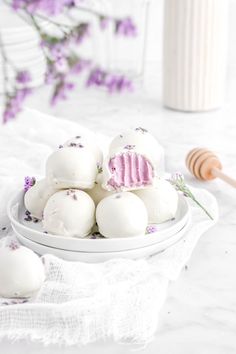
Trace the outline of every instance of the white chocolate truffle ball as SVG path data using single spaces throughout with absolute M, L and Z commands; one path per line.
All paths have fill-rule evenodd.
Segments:
M 162 147 L 154 137 L 143 128 L 138 128 L 119 135 L 113 139 L 110 145 L 108 157 L 105 159 L 103 167 L 104 175 L 103 188 L 110 190 L 133 190 L 142 188 L 152 186 L 156 176 L 162 175 L 164 171 L 164 152 Z
M 109 238 L 128 237 L 132 237 L 144 235 L 147 225 L 148 221 L 148 217 L 146 208 L 144 204 L 141 199 L 136 196 L 132 193 L 128 192 L 123 192 L 121 193 L 117 193 L 105 198 L 98 204 L 96 212 L 96 218 L 99 230 L 102 235 Z
M 57 235 L 73 237 L 85 237 L 90 233 L 93 226 L 95 222 L 95 206 L 93 201 L 89 195 L 83 191 L 72 189 L 64 190 L 57 192 L 49 198 L 44 210 L 43 225 L 44 230 L 50 233 Z
M 103 175 L 99 174 L 97 180 L 93 189 L 86 190 L 86 191 L 90 196 L 93 200 L 96 206 L 97 206 L 100 201 L 106 197 L 111 195 L 115 193 L 115 192 L 108 191 L 103 188 L 101 184 L 102 176 Z
M 148 213 L 148 219 L 149 223 L 161 223 L 171 219 L 175 217 L 177 211 L 178 205 L 178 194 L 174 187 L 167 181 L 163 179 L 156 179 L 154 187 L 148 188 L 146 189 L 133 191 L 144 203 L 147 209 Z
M 100 148 L 91 137 L 84 135 L 78 135 L 66 141 L 62 146 L 64 147 L 81 148 L 81 146 L 84 148 L 89 149 L 92 153 L 96 161 L 98 166 L 102 166 L 103 158 L 103 154 Z
M 58 190 L 52 186 L 44 179 L 43 180 L 37 181 L 32 187 L 28 189 L 24 196 L 24 200 L 25 208 L 30 212 L 32 216 L 38 219 L 42 219 L 43 215 L 43 211 L 46 204 L 46 203 L 50 197 L 52 195 Z
M 8 298 L 25 298 L 30 297 L 38 291 L 42 285 L 45 279 L 45 273 L 43 264 L 41 260 L 34 252 L 27 248 L 19 245 L 14 241 L 10 241 L 12 242 L 8 246 L 0 248 L 0 296 Z
M 97 164 L 95 159 L 91 152 L 87 149 L 82 147 L 77 149 L 71 148 L 62 148 L 55 152 L 50 155 L 47 161 L 46 166 L 46 177 L 49 183 L 51 183 L 56 189 L 71 188 L 90 189 L 94 187 L 95 181 L 98 173 Z
M 160 151 L 156 151 L 160 148 L 162 149 L 161 145 L 158 142 L 156 138 L 145 129 L 140 127 L 138 127 L 134 129 L 131 129 L 118 135 L 111 141 L 109 149 L 110 152 L 115 152 L 121 148 L 122 148 L 128 145 L 134 145 L 135 148 L 142 150 L 146 150 L 153 158 L 153 160 L 155 160 L 159 157 Z

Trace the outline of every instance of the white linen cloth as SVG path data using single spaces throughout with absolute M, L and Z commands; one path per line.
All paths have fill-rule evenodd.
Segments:
M 96 341 L 110 338 L 118 342 L 128 342 L 144 344 L 152 339 L 157 329 L 159 312 L 165 300 L 169 281 L 177 279 L 183 267 L 186 263 L 201 235 L 208 229 L 215 224 L 218 218 L 218 207 L 215 198 L 207 191 L 194 189 L 195 195 L 207 208 L 214 218 L 213 222 L 196 206 L 191 203 L 192 219 L 190 228 L 183 239 L 163 252 L 143 260 L 134 260 L 116 259 L 95 265 L 78 262 L 68 262 L 51 255 L 43 255 L 46 273 L 46 280 L 36 297 L 28 302 L 14 301 L 7 299 L 0 299 L 0 339 L 4 338 L 17 339 L 28 338 L 48 344 L 56 343 L 68 345 L 82 345 Z M 44 175 L 45 160 L 54 148 L 72 136 L 85 133 L 92 134 L 78 124 L 52 117 L 30 110 L 25 110 L 16 121 L 0 128 L 0 232 L 1 236 L 13 237 L 6 213 L 6 203 L 13 192 L 22 187 L 25 175 L 40 176 Z M 104 143 L 105 137 L 100 136 L 96 138 Z

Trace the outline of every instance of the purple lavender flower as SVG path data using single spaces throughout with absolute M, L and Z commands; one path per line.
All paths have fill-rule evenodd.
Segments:
M 132 85 L 130 80 L 129 80 L 123 76 L 119 75 L 107 75 L 105 85 L 108 90 L 109 93 L 120 92 L 127 90 L 128 91 L 132 91 Z
M 147 225 L 146 231 L 148 234 L 153 233 L 157 231 L 158 231 L 158 230 L 157 226 L 153 225 L 149 225 L 148 227 Z
M 102 237 L 102 236 L 99 232 L 95 232 L 88 237 L 91 239 L 97 239 Z
M 13 0 L 12 3 L 12 7 L 14 10 L 18 10 L 27 5 L 27 2 L 24 0 Z
M 51 57 L 56 61 L 61 59 L 68 55 L 69 52 L 68 47 L 69 43 L 68 40 L 52 39 L 58 41 L 55 43 L 50 43 L 45 42 L 45 46 L 49 49 Z M 50 36 L 49 39 L 50 41 Z
M 26 98 L 32 91 L 32 90 L 28 88 L 24 88 L 16 91 L 12 96 L 8 96 L 7 99 L 7 103 L 5 107 L 5 109 L 3 113 L 3 123 L 5 123 L 9 121 L 10 119 L 15 118 L 15 117 L 22 109 L 23 102 L 24 102 Z
M 63 12 L 64 8 L 67 7 L 71 7 L 75 6 L 75 1 L 69 0 L 17 0 L 13 0 L 12 3 L 12 8 L 17 11 L 18 10 L 24 8 L 26 8 L 28 12 L 34 14 L 41 11 L 43 13 L 47 15 L 57 15 Z
M 27 192 L 36 182 L 36 181 L 35 177 L 31 177 L 27 176 L 24 179 L 24 191 Z
M 40 45 L 40 46 L 47 54 L 47 59 L 48 71 L 52 72 L 55 71 L 54 68 L 55 64 L 61 65 L 61 63 L 67 62 L 70 52 L 69 48 L 71 36 L 69 34 L 62 38 L 56 37 L 51 36 L 47 34 L 42 34 L 42 39 Z
M 10 244 L 9 242 L 8 248 L 14 251 L 15 250 L 19 249 L 20 245 L 16 242 L 17 241 L 11 240 Z
M 28 222 L 32 221 L 33 220 L 31 216 L 29 215 L 25 217 L 24 220 Z
M 60 73 L 65 74 L 67 73 L 69 68 L 67 59 L 64 57 L 60 57 L 62 58 L 57 58 L 57 60 L 55 60 L 54 64 L 54 68 L 56 72 L 62 74 Z
M 91 71 L 87 81 L 87 85 L 88 87 L 93 86 L 100 86 L 104 85 L 105 80 L 106 76 L 106 72 L 100 69 L 100 68 L 96 68 Z
M 103 172 L 103 169 L 100 163 L 98 161 L 97 164 L 96 163 L 98 174 L 99 174 Z
M 67 99 L 67 95 L 68 91 L 69 91 L 73 90 L 74 86 L 75 85 L 71 82 L 67 82 L 63 80 L 62 80 L 57 84 L 52 97 L 51 100 L 51 105 L 55 105 L 58 101 Z
M 31 80 L 31 76 L 29 72 L 25 70 L 26 71 L 19 71 L 16 77 L 16 81 L 21 84 L 26 84 L 30 82 Z
M 45 75 L 45 83 L 54 85 L 54 90 L 51 101 L 53 106 L 56 102 L 67 98 L 67 93 L 73 89 L 74 85 L 69 78 L 70 75 L 79 74 L 86 69 L 90 68 L 90 72 L 87 82 L 87 86 L 101 87 L 106 89 L 110 93 L 126 91 L 132 91 L 132 84 L 130 80 L 122 75 L 117 74 L 113 74 L 97 68 L 91 70 L 91 62 L 77 57 L 71 50 L 71 45 L 75 44 L 80 45 L 90 34 L 90 24 L 87 22 L 83 22 L 76 25 L 70 24 L 70 25 L 59 23 L 49 18 L 52 16 L 60 14 L 64 11 L 77 6 L 82 0 L 11 0 L 9 3 L 13 10 L 20 12 L 31 18 L 33 26 L 39 34 L 41 42 L 40 46 L 43 51 L 47 64 L 47 71 Z M 22 89 L 16 89 L 14 93 L 6 92 L 5 96 L 6 100 L 5 109 L 3 115 L 3 122 L 5 123 L 16 116 L 21 111 L 24 100 L 32 91 L 25 86 L 32 80 L 30 74 L 26 69 L 18 72 L 15 78 L 6 86 L 19 87 Z M 106 29 L 110 22 L 114 24 L 116 34 L 126 36 L 136 36 L 136 27 L 130 17 L 119 19 L 111 18 L 95 12 L 99 21 L 101 30 Z M 45 16 L 58 28 L 62 35 L 57 37 L 57 36 L 46 33 L 38 20 L 40 16 Z M 8 58 L 3 59 L 8 63 Z
M 66 191 L 66 195 L 72 195 L 77 192 L 76 191 L 75 189 L 74 189 L 70 189 Z
M 45 74 L 45 83 L 50 85 L 51 84 L 58 83 L 58 81 L 65 81 L 65 76 L 68 75 L 69 68 L 69 64 L 67 58 L 61 57 L 60 59 L 59 57 L 56 59 L 51 60 L 53 61 L 48 61 L 47 66 L 47 70 Z
M 184 183 L 184 175 L 180 172 L 176 172 L 171 175 L 171 180 L 173 183 L 173 184 L 177 182 Z
M 44 80 L 45 84 L 48 84 L 49 85 L 53 83 L 55 79 L 55 74 L 53 69 L 52 71 L 52 67 L 48 65 L 47 68 L 47 70 L 45 74 L 45 78 Z
M 103 30 L 107 29 L 108 26 L 111 21 L 112 20 L 108 17 L 102 16 L 100 16 L 99 21 L 100 29 Z
M 123 149 L 132 150 L 135 148 L 135 145 L 131 145 L 129 144 L 123 147 L 125 148 Z
M 65 100 L 67 97 L 67 93 L 74 88 L 74 84 L 70 81 L 69 77 L 75 74 L 78 74 L 90 66 L 90 61 L 79 58 L 76 55 L 72 54 L 70 56 L 66 56 L 60 48 L 60 46 L 58 46 L 53 55 L 54 59 L 48 61 L 47 72 L 45 78 L 45 83 L 51 84 L 55 82 L 55 86 L 53 95 L 51 100 L 51 104 L 54 105 L 60 100 Z M 49 45 L 49 50 L 51 50 L 50 47 Z
M 77 45 L 82 43 L 84 40 L 86 38 L 90 36 L 90 27 L 88 23 L 80 23 L 79 25 L 75 27 L 73 31 L 71 36 L 71 40 L 77 44 Z
M 2 305 L 6 306 L 13 305 L 23 304 L 28 302 L 29 300 L 30 299 L 25 299 L 22 298 L 18 299 L 14 299 L 13 301 L 13 299 L 5 301 L 0 305 Z
M 130 80 L 126 78 L 122 75 L 117 75 L 111 74 L 99 68 L 94 68 L 90 73 L 90 74 L 87 80 L 87 86 L 89 87 L 93 86 L 98 87 L 104 87 L 109 93 L 125 91 L 126 90 L 131 91 L 132 89 L 132 84 Z
M 66 195 L 69 196 L 70 196 L 75 200 L 77 201 L 78 199 L 76 194 L 76 190 L 72 189 L 70 189 L 66 191 Z
M 135 127 L 135 131 L 140 132 L 144 134 L 148 132 L 148 130 L 141 127 L 137 127 L 136 129 Z
M 78 62 L 71 66 L 71 68 L 70 73 L 73 74 L 79 74 L 86 69 L 90 67 L 91 63 L 91 61 L 87 60 L 79 59 Z
M 127 17 L 127 18 L 119 20 L 116 21 L 115 28 L 115 32 L 117 35 L 128 36 L 133 37 L 137 35 L 137 29 L 135 25 L 130 17 Z

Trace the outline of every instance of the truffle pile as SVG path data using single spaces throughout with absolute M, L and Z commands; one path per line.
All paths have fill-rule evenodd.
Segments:
M 170 183 L 160 178 L 163 168 L 163 153 L 161 147 L 154 137 L 141 127 L 119 135 L 112 140 L 109 147 L 107 156 L 103 157 L 102 151 L 92 139 L 79 135 L 67 141 L 49 156 L 46 163 L 45 179 L 36 182 L 25 194 L 24 200 L 27 211 L 28 219 L 42 220 L 44 232 L 57 235 L 73 237 L 86 237 L 96 230 L 104 237 L 130 237 L 144 235 L 147 231 L 148 224 L 162 223 L 175 217 L 178 203 L 178 197 L 177 193 Z

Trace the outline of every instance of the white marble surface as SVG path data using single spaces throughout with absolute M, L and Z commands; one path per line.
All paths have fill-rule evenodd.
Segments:
M 165 149 L 167 170 L 172 171 L 180 170 L 184 173 L 188 182 L 199 187 L 203 186 L 213 193 L 219 202 L 220 212 L 220 219 L 217 225 L 202 236 L 190 260 L 183 271 L 179 279 L 169 287 L 168 297 L 161 313 L 161 319 L 155 340 L 140 351 L 149 354 L 190 354 L 230 354 L 236 352 L 236 280 L 235 276 L 236 262 L 236 191 L 219 180 L 208 183 L 197 182 L 189 174 L 184 165 L 185 154 L 194 146 L 205 146 L 219 153 L 225 169 L 231 176 L 236 176 L 236 106 L 234 99 L 236 84 L 236 69 L 231 61 L 227 86 L 228 90 L 224 107 L 220 110 L 202 114 L 189 114 L 171 111 L 161 107 L 160 63 L 158 59 L 149 63 L 143 89 L 138 89 L 136 93 L 128 96 L 111 97 L 94 91 L 86 91 L 74 92 L 70 100 L 52 109 L 46 104 L 47 90 L 40 90 L 35 97 L 30 100 L 29 106 L 81 123 L 92 130 L 110 135 L 118 133 L 126 127 L 145 126 L 157 136 Z M 136 348 L 116 345 L 110 342 L 106 343 L 98 343 L 82 348 L 59 348 L 55 346 L 44 348 L 39 344 L 35 344 L 24 341 L 16 343 L 5 341 L 0 344 L 0 353 L 19 354 L 30 352 L 34 354 L 41 353 L 60 354 L 64 353 L 97 354 L 132 352 Z

